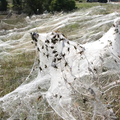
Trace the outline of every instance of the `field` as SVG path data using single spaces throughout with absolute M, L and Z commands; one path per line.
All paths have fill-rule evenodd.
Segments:
M 120 4 L 118 3 L 109 3 L 105 4 L 99 3 L 87 3 L 83 2 L 83 3 L 76 3 L 77 9 L 73 11 L 68 13 L 64 13 L 64 12 L 54 14 L 54 15 L 50 13 L 41 15 L 34 15 L 30 17 L 28 17 L 24 14 L 18 15 L 14 13 L 13 14 L 10 18 L 6 18 L 7 15 L 0 15 L 0 72 L 0 95 L 1 99 L 2 97 L 16 89 L 16 88 L 22 84 L 25 84 L 35 78 L 36 78 L 37 74 L 38 67 L 36 58 L 37 54 L 36 51 L 36 47 L 31 43 L 32 41 L 30 34 L 31 32 L 46 33 L 53 31 L 56 31 L 64 34 L 69 40 L 77 42 L 81 44 L 85 44 L 99 40 L 112 26 L 115 18 L 120 17 Z M 104 97 L 105 98 L 101 98 L 104 103 L 107 104 L 107 101 L 111 101 L 112 108 L 114 112 L 117 117 L 116 120 L 119 120 L 120 116 L 120 91 L 120 87 L 118 83 L 118 87 L 115 88 L 110 90 Z M 104 74 L 99 75 L 99 78 L 103 85 L 105 84 L 107 85 L 106 81 L 113 82 L 119 79 L 119 72 L 117 73 L 113 72 L 108 75 Z M 8 117 L 1 112 L 1 108 L 0 111 L 0 115 L 2 119 L 3 120 Z M 78 99 L 73 106 L 78 106 L 76 105 L 81 104 L 82 99 Z M 101 68 L 103 73 L 104 73 L 108 70 L 106 67 L 102 67 L 104 68 Z M 57 117 L 56 113 L 54 113 L 54 118 L 59 119 L 59 117 Z M 25 119 L 24 115 L 21 114 L 21 119 Z M 29 81 L 26 81 L 26 79 L 29 75 Z M 100 115 L 97 120 L 101 119 Z M 85 107 L 82 103 L 81 107 Z M 47 103 L 44 103 L 47 107 Z M 51 110 L 49 107 L 45 110 L 49 109 Z M 109 59 L 109 54 L 108 56 L 106 55 Z M 88 76 L 85 76 L 85 80 L 86 78 Z M 8 5 L 11 7 L 11 4 Z M 112 101 L 113 99 L 114 97 L 114 101 Z M 48 118 L 48 117 L 46 119 L 50 120 Z

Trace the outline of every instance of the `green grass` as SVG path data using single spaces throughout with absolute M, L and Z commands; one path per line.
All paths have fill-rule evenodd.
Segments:
M 59 29 L 58 31 L 61 31 L 59 32 L 66 34 L 64 35 L 68 36 L 72 34 L 74 34 L 75 31 L 79 29 L 80 26 L 79 23 L 75 23 L 67 25 L 64 27 Z
M 76 2 L 76 7 L 79 9 L 88 9 L 95 6 L 99 6 L 100 4 L 96 2 L 97 3 L 88 3 L 84 2 L 82 3 Z
M 86 10 L 86 9 L 92 8 L 92 7 L 95 7 L 95 6 L 101 6 L 104 7 L 106 10 L 104 10 L 104 12 L 103 11 L 101 12 L 100 10 L 99 14 L 108 14 L 116 11 L 116 12 L 120 12 L 120 4 L 110 4 L 110 3 L 98 3 L 98 2 L 92 2 L 92 3 L 82 2 L 82 3 L 76 2 L 76 7 L 77 7 L 77 9 L 79 9 L 79 10 Z M 98 10 L 94 10 L 97 14 Z M 103 13 L 102 12 L 103 12 Z

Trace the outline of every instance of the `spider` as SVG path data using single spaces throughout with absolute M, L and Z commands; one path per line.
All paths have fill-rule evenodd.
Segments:
M 42 46 L 42 49 L 44 49 L 44 46 Z
M 51 46 L 51 49 L 54 49 L 54 46 Z
M 43 68 L 39 67 L 40 71 L 42 71 L 42 69 Z
M 46 55 L 48 59 L 49 55 L 49 54 Z
M 53 53 L 54 53 L 58 52 L 54 50 Z
M 47 65 L 45 65 L 45 68 L 47 68 Z
M 76 48 L 78 47 L 74 46 L 75 49 L 78 49 Z
M 41 49 L 37 48 L 38 51 L 41 51 L 39 50 Z
M 65 62 L 65 67 L 68 65 L 68 64 L 69 63 Z
M 70 44 L 68 40 L 67 43 L 68 44 Z
M 46 40 L 45 43 L 50 43 L 50 41 L 48 40 Z
M 58 61 L 62 59 L 63 58 L 57 58 Z
M 69 53 L 70 49 L 69 46 L 67 50 L 68 50 Z
M 54 56 L 57 57 L 59 55 L 57 54 Z

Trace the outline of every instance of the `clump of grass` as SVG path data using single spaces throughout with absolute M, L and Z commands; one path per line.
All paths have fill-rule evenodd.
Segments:
M 1 65 L 1 69 L 0 67 L 1 70 L 0 81 L 1 81 L 0 84 L 0 96 L 2 96 L 12 91 L 20 85 L 25 79 L 29 73 L 33 64 L 35 52 L 34 51 L 32 52 L 25 52 L 21 54 L 13 56 L 8 56 L 4 58 L 4 62 L 3 60 L 0 60 Z

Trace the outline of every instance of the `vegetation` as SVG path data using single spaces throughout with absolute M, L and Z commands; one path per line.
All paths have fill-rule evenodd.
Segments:
M 45 1 L 41 0 L 33 0 L 35 1 L 31 0 L 24 0 L 24 2 L 21 0 L 13 0 L 13 10 L 17 10 L 20 14 L 21 11 L 29 14 L 34 14 L 32 13 L 37 14 L 42 13 L 46 10 L 49 11 L 59 11 L 63 10 L 67 11 L 71 10 L 75 8 L 75 1 L 73 0 L 61 0 L 63 1 L 59 0 L 43 0 Z
M 7 1 L 5 0 L 0 0 L 0 11 L 6 11 L 7 9 Z
M 20 12 L 22 9 L 22 7 L 23 5 L 21 0 L 13 0 L 13 10 L 16 10 Z
M 81 10 L 85 10 L 96 6 L 100 6 L 104 7 L 104 10 L 103 11 L 95 10 L 94 11 L 95 14 L 108 14 L 112 12 L 116 12 L 114 11 L 120 12 L 120 8 L 119 10 L 120 6 L 120 4 L 107 4 L 95 2 L 94 3 L 90 3 L 82 2 L 83 3 L 76 2 L 76 7 Z
M 73 0 L 61 0 L 63 1 L 59 0 L 53 0 L 51 1 L 50 10 L 53 11 L 59 11 L 63 10 L 67 11 L 68 10 L 73 10 L 75 7 L 75 1 Z
M 39 14 L 44 12 L 45 10 L 50 11 L 61 11 L 61 10 L 65 11 L 69 11 L 74 9 L 75 7 L 75 2 L 76 4 L 75 0 L 61 0 L 63 1 L 59 0 L 34 0 L 35 1 L 31 0 L 0 0 L 0 11 L 6 11 L 7 9 L 11 9 L 17 11 L 20 15 L 20 13 L 35 14 Z M 8 5 L 7 3 L 8 1 Z
M 12 91 L 22 83 L 25 79 L 29 73 L 30 72 L 30 68 L 31 68 L 34 61 L 34 56 L 35 52 L 34 51 L 30 53 L 28 53 L 24 52 L 14 56 L 7 56 L 3 58 L 5 60 L 0 59 L 0 63 L 2 64 L 1 67 L 0 80 L 1 78 L 0 87 L 0 97 Z M 29 58 L 29 62 L 28 60 Z
M 81 3 L 77 2 L 76 5 L 77 8 L 80 9 L 86 9 L 96 6 L 100 5 L 100 3 L 87 3 L 85 2 Z
M 0 96 L 3 96 L 8 93 L 12 91 L 17 87 L 24 81 L 26 77 L 29 73 L 33 63 L 34 59 L 34 52 L 30 53 L 24 53 L 17 55 L 4 58 L 4 60 L 0 60 L 1 66 L 1 70 L 0 77 L 1 81 L 0 86 Z M 84 10 L 90 8 L 94 6 L 99 6 L 97 5 L 103 6 L 107 9 L 102 12 L 97 11 L 94 11 L 94 14 L 108 14 L 114 11 L 116 11 L 120 12 L 120 5 L 118 4 L 113 5 L 111 4 L 90 3 L 77 3 L 76 5 L 80 10 Z M 47 10 L 55 10 L 51 8 L 52 4 L 50 4 L 51 0 L 48 1 L 50 2 L 43 2 L 43 5 L 41 11 L 36 11 L 36 8 L 34 12 L 32 9 L 32 7 L 33 6 L 24 8 L 23 5 L 23 3 L 17 2 L 14 3 L 14 10 L 22 11 L 23 10 L 29 13 L 34 13 L 38 14 L 38 12 L 43 12 L 47 7 Z M 120 100 L 119 96 L 120 94 L 120 87 L 117 87 L 119 88 L 110 91 L 109 94 L 110 95 L 112 91 L 114 96 L 115 101 L 114 101 L 113 100 L 112 106 L 116 106 L 112 108 L 115 111 L 116 117 L 117 115 L 119 119 L 120 117 L 120 105 L 116 101 L 119 100 Z M 79 23 L 82 23 L 80 22 L 78 23 L 76 23 L 70 24 L 60 29 L 64 34 L 68 36 L 69 35 L 73 33 L 74 35 L 74 30 L 76 33 L 80 31 L 78 30 L 82 28 Z M 17 20 L 13 19 L 15 20 L 4 20 L 5 23 L 12 24 L 19 24 L 18 20 L 23 23 L 23 21 L 20 21 L 21 19 L 17 19 Z M 9 28 L 10 25 L 6 27 L 6 30 L 12 28 Z M 17 36 L 16 40 L 20 38 L 22 36 Z M 105 67 L 102 71 L 106 71 Z M 108 96 L 107 97 L 108 99 L 112 99 Z M 95 32 L 101 28 L 101 27 L 96 30 L 95 31 Z M 106 31 L 110 28 L 108 27 Z M 108 77 L 105 79 L 108 80 Z M 47 1 L 49 0 L 45 0 L 43 1 Z M 6 25 L 2 26 L 5 27 L 5 26 Z M 14 28 L 14 26 L 11 27 Z M 81 103 L 80 99 L 78 102 L 80 101 Z M 12 38 L 7 38 L 10 39 Z M 107 104 L 107 99 L 106 102 Z M 18 3 L 18 7 L 17 5 Z M 66 10 L 65 8 L 64 10 Z M 45 31 L 47 31 L 46 29 Z M 12 39 L 13 41 L 13 38 Z M 41 116 L 40 117 L 41 119 Z

